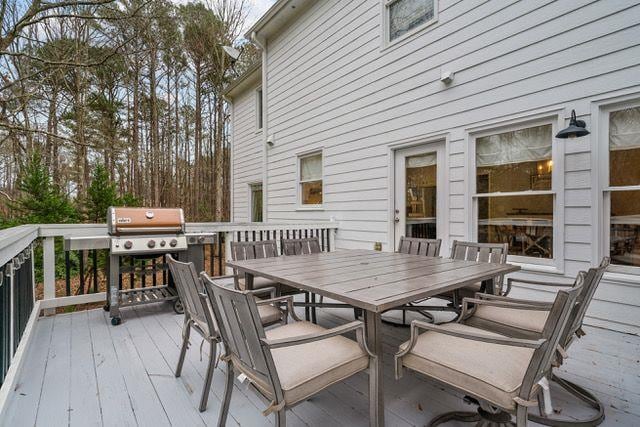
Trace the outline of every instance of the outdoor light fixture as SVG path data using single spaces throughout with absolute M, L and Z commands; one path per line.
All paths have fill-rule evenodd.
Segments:
M 566 139 L 571 138 L 571 139 L 588 135 L 591 133 L 586 129 L 586 123 L 581 120 L 577 120 L 575 110 L 572 110 L 571 115 L 570 123 L 568 127 L 562 130 L 557 133 L 556 138 Z

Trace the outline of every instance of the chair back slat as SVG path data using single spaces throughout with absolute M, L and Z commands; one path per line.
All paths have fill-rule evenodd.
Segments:
M 201 276 L 213 309 L 214 314 L 228 355 L 233 357 L 235 363 L 241 364 L 243 369 L 248 370 L 251 378 L 258 381 L 270 389 L 279 389 L 279 384 L 277 374 L 270 351 L 262 345 L 261 339 L 266 337 L 260 318 L 255 299 L 251 293 L 234 290 L 216 282 L 203 273 Z
M 309 237 L 311 238 L 289 239 L 282 239 L 282 246 L 284 255 L 299 255 L 319 253 L 322 252 L 319 239 L 318 237 Z
M 442 239 L 430 239 L 406 237 L 401 236 L 398 251 L 400 253 L 435 257 L 439 256 Z
M 187 316 L 203 325 L 208 323 L 208 318 L 204 308 L 200 301 L 199 294 L 205 291 L 203 285 L 197 274 L 195 267 L 193 263 L 186 263 L 175 260 L 171 255 L 167 255 L 167 262 L 175 284 L 179 296 L 181 300 Z M 214 329 L 210 328 L 209 333 L 214 334 Z
M 261 241 L 253 241 L 231 242 L 231 256 L 234 261 L 239 261 L 274 257 L 278 256 L 277 244 L 275 240 L 265 240 Z
M 451 255 L 451 259 L 460 260 L 482 262 L 500 264 L 504 264 L 507 262 L 508 248 L 508 243 L 485 243 L 467 242 L 454 240 L 452 246 Z M 499 290 L 502 288 L 505 276 L 501 275 L 494 278 L 494 287 Z
M 582 326 L 585 315 L 600 282 L 610 263 L 610 258 L 604 257 L 599 266 L 588 270 L 585 277 L 581 292 L 577 295 L 576 303 L 570 317 L 570 325 L 567 329 L 560 342 L 563 347 L 567 348 L 575 336 L 575 335 Z
M 546 340 L 544 344 L 535 350 L 525 376 L 520 393 L 520 397 L 529 399 L 536 383 L 550 371 L 552 362 L 555 356 L 557 347 L 566 329 L 570 327 L 569 320 L 578 295 L 582 290 L 586 275 L 585 272 L 580 272 L 576 279 L 575 285 L 569 290 L 561 290 L 557 294 L 546 321 L 541 336 Z

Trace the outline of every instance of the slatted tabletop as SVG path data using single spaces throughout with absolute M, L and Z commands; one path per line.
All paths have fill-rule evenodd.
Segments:
M 428 257 L 416 255 L 359 250 L 347 250 L 326 253 L 237 261 L 227 261 L 228 265 L 242 272 L 263 277 L 333 299 L 344 302 L 365 310 L 379 313 L 406 303 L 456 289 L 470 284 L 492 279 L 497 276 L 517 271 L 520 267 L 507 264 L 496 264 Z

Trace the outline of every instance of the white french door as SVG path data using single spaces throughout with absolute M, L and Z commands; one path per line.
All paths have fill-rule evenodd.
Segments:
M 425 238 L 444 238 L 446 196 L 444 192 L 445 184 L 445 148 L 444 141 L 395 150 L 394 169 L 394 246 L 396 250 L 401 236 Z

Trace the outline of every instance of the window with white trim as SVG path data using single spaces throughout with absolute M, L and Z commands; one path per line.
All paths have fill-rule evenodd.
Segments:
M 554 259 L 554 216 L 555 194 L 552 176 L 553 166 L 552 152 L 553 130 L 551 123 L 482 136 L 475 139 L 475 181 L 476 187 L 475 202 L 477 242 L 509 243 L 509 255 L 522 257 Z
M 250 222 L 263 222 L 263 190 L 262 183 L 255 183 L 249 185 L 250 205 L 251 210 L 250 213 Z
M 322 205 L 323 201 L 323 177 L 322 152 L 315 152 L 315 153 L 303 155 L 298 158 L 299 204 L 304 207 L 317 207 Z
M 607 213 L 608 249 L 612 264 L 631 267 L 640 267 L 640 105 L 609 111 L 607 119 L 608 129 L 608 187 L 605 193 L 605 208 Z
M 385 0 L 384 6 L 386 18 L 387 40 L 391 42 L 419 29 L 436 20 L 437 16 L 437 0 Z

